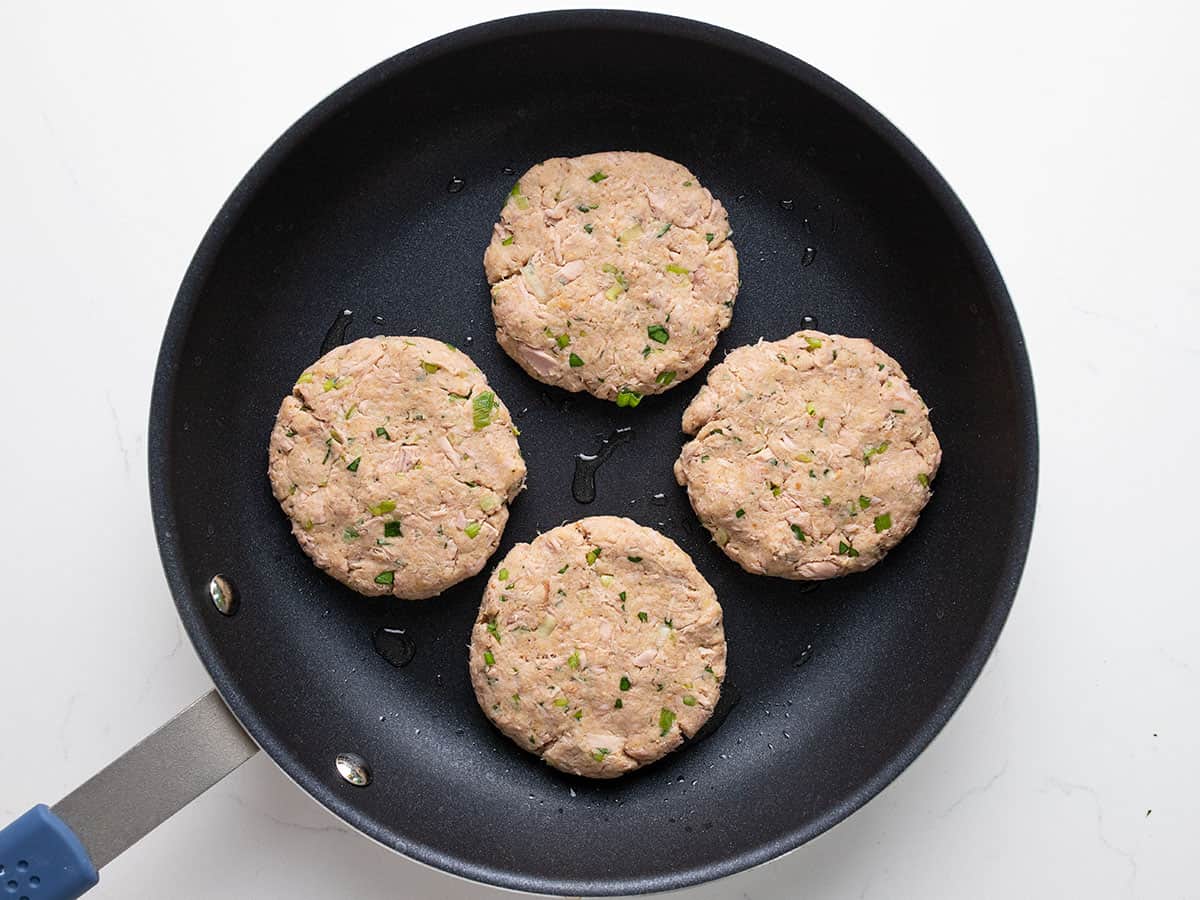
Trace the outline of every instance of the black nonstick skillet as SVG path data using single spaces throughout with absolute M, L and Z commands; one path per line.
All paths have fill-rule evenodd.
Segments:
M 378 65 L 324 100 L 268 149 L 221 209 L 186 274 L 162 341 L 149 426 L 150 489 L 162 560 L 182 620 L 221 697 L 209 696 L 52 809 L 38 808 L 0 834 L 0 881 L 17 880 L 14 896 L 70 897 L 91 886 L 96 869 L 260 747 L 302 788 L 354 828 L 405 855 L 467 878 L 533 892 L 604 895 L 673 889 L 740 871 L 797 846 L 849 815 L 890 782 L 934 738 L 970 687 L 998 637 L 1021 576 L 1036 502 L 1037 444 L 1033 384 L 1018 322 L 993 259 L 964 209 L 930 163 L 886 120 L 848 90 L 800 61 L 754 40 L 693 21 L 636 13 L 591 11 L 524 16 L 480 25 L 428 42 Z M 472 696 L 464 650 L 486 573 L 424 603 L 361 598 L 320 572 L 301 554 L 267 485 L 266 442 L 280 399 L 326 343 L 377 334 L 426 334 L 466 349 L 516 416 L 530 479 L 514 506 L 501 549 L 583 514 L 621 514 L 661 530 L 687 550 L 724 605 L 730 664 L 724 704 L 703 736 L 649 769 L 603 784 L 562 775 L 523 753 L 488 724 Z M 898 359 L 929 405 L 945 454 L 934 497 L 913 534 L 872 571 L 812 587 L 745 574 L 709 541 L 672 477 L 681 414 L 704 375 L 632 409 L 544 387 L 526 377 L 495 343 L 481 255 L 514 177 L 539 160 L 607 149 L 647 150 L 684 163 L 728 206 L 744 279 L 732 323 L 716 352 L 809 326 L 872 340 Z M 595 500 L 582 504 L 571 490 L 578 459 L 626 427 L 595 474 Z

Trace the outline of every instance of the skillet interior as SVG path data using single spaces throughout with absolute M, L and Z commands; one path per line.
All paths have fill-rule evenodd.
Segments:
M 163 343 L 150 422 L 152 498 L 166 572 L 189 635 L 237 717 L 295 781 L 352 825 L 392 848 L 463 876 L 514 888 L 562 894 L 612 894 L 678 887 L 737 871 L 798 845 L 834 824 L 883 787 L 928 743 L 966 692 L 999 634 L 1023 565 L 1036 495 L 1036 436 L 1032 384 L 1017 323 L 1001 279 L 965 211 L 918 151 L 860 100 L 810 67 L 757 42 L 698 23 L 641 14 L 592 12 L 523 16 L 458 32 L 384 62 L 327 99 L 278 141 L 239 186 L 214 223 L 183 282 Z M 582 514 L 622 514 L 661 529 L 690 553 L 725 605 L 732 693 L 742 698 L 711 735 L 648 769 L 611 784 L 559 775 L 508 743 L 477 710 L 467 676 L 465 647 L 486 572 L 430 602 L 364 600 L 317 571 L 296 547 L 265 478 L 267 438 L 278 404 L 344 307 L 356 313 L 346 339 L 377 333 L 430 335 L 467 349 L 516 414 L 530 474 L 528 490 L 516 501 L 501 549 Z M 704 375 L 633 410 L 543 387 L 524 376 L 495 344 L 481 254 L 513 174 L 546 157 L 620 148 L 650 150 L 687 164 L 729 208 L 744 281 L 731 326 L 714 356 L 743 343 L 785 336 L 811 314 L 823 330 L 870 337 L 899 360 L 930 406 L 946 459 L 932 501 L 915 532 L 876 569 L 805 592 L 795 583 L 748 576 L 711 545 L 671 477 L 682 411 Z M 623 425 L 637 435 L 599 471 L 596 502 L 583 507 L 570 494 L 574 457 Z M 417 649 L 410 665 L 396 669 L 372 649 L 372 634 L 382 626 L 405 630 Z M 203 589 L 216 571 L 236 582 L 243 604 L 233 619 L 217 615 Z M 363 755 L 375 772 L 371 787 L 356 790 L 336 776 L 333 757 L 346 749 Z

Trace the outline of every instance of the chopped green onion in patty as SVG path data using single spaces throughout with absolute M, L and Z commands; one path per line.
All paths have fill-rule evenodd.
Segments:
M 868 449 L 864 452 L 863 459 L 865 464 L 870 465 L 870 457 L 884 453 L 888 449 L 889 443 L 884 441 L 874 447 Z
M 473 424 L 474 430 L 483 430 L 490 422 L 493 409 L 495 405 L 495 397 L 492 391 L 483 391 L 472 399 Z

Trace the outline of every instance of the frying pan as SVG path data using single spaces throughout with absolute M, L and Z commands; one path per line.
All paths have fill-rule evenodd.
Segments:
M 0 861 L 19 885 L 40 871 L 41 897 L 74 896 L 94 882 L 97 868 L 260 747 L 304 790 L 354 828 L 398 852 L 465 878 L 534 892 L 601 895 L 667 890 L 718 878 L 776 857 L 831 827 L 882 789 L 928 744 L 966 694 L 998 637 L 1018 584 L 1034 515 L 1037 455 L 1033 385 L 1019 327 L 1000 275 L 968 215 L 929 162 L 884 118 L 843 86 L 775 48 L 701 23 L 641 13 L 586 11 L 523 16 L 470 27 L 380 63 L 317 105 L 266 152 L 222 207 L 186 273 L 165 332 L 155 378 L 149 433 L 150 491 L 162 560 L 180 616 L 221 697 L 208 696 L 56 806 L 36 808 L 0 835 Z M 555 772 L 498 735 L 475 705 L 464 651 L 486 572 L 425 603 L 359 597 L 313 567 L 297 547 L 265 479 L 266 441 L 280 399 L 324 346 L 374 333 L 431 335 L 466 349 L 516 415 L 530 474 L 499 549 L 586 514 L 625 514 L 676 539 L 714 586 L 724 606 L 730 663 L 724 702 L 706 733 L 656 765 L 613 782 L 594 783 Z M 496 345 L 480 254 L 515 175 L 543 158 L 608 149 L 643 149 L 686 163 L 728 207 L 744 278 L 733 321 L 716 352 L 810 326 L 873 340 L 899 359 L 929 404 L 946 456 L 933 499 L 913 534 L 872 571 L 812 587 L 745 574 L 710 542 L 672 478 L 682 412 L 704 375 L 632 410 L 530 381 Z M 586 505 L 571 492 L 578 454 L 594 454 L 622 427 Z

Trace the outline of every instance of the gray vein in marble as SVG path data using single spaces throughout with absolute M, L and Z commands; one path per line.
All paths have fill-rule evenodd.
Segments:
M 122 457 L 124 470 L 127 478 L 130 476 L 130 468 L 129 453 L 125 444 L 117 411 L 112 399 L 111 393 L 106 391 L 105 396 L 112 420 L 118 448 Z
M 1200 355 L 1200 348 L 1178 341 L 1175 333 L 1155 327 L 1143 327 L 1131 322 L 1124 316 L 1116 316 L 1092 310 L 1072 303 L 1072 309 L 1088 317 L 1119 329 L 1124 335 L 1135 334 L 1154 343 L 1165 344 L 1190 355 Z
M 1158 649 L 1158 653 L 1162 659 L 1174 666 L 1188 672 L 1193 672 L 1192 665 L 1187 661 L 1183 660 L 1161 646 Z
M 67 734 L 68 726 L 76 703 L 79 699 L 80 693 L 75 693 L 68 698 L 63 716 L 58 729 L 58 741 L 60 750 L 64 761 L 68 760 L 70 753 Z
M 1005 759 L 1000 769 L 983 784 L 969 788 L 939 815 L 939 819 L 945 818 L 967 800 L 985 793 L 991 789 L 1006 773 L 1009 765 L 1009 760 Z
M 138 696 L 138 702 L 144 699 L 151 689 L 156 678 L 161 670 L 173 660 L 183 645 L 183 634 L 181 622 L 173 615 L 174 633 L 174 643 L 170 650 L 158 659 L 151 668 L 144 681 Z
M 235 794 L 222 794 L 221 796 L 239 806 L 252 814 L 257 815 L 285 828 L 301 830 L 306 832 L 323 833 L 328 832 L 352 836 L 356 833 L 337 823 L 322 826 L 308 825 L 281 819 L 261 809 L 251 805 Z
M 1087 785 L 1072 783 L 1052 776 L 1048 780 L 1048 784 L 1069 798 L 1078 793 L 1085 794 L 1095 804 L 1097 836 L 1101 844 L 1113 853 L 1123 858 L 1129 866 L 1129 874 L 1124 884 L 1122 892 L 1124 896 L 1132 896 L 1134 883 L 1138 871 L 1135 854 L 1116 845 L 1106 836 L 1104 828 L 1104 812 L 1102 800 L 1095 789 Z

